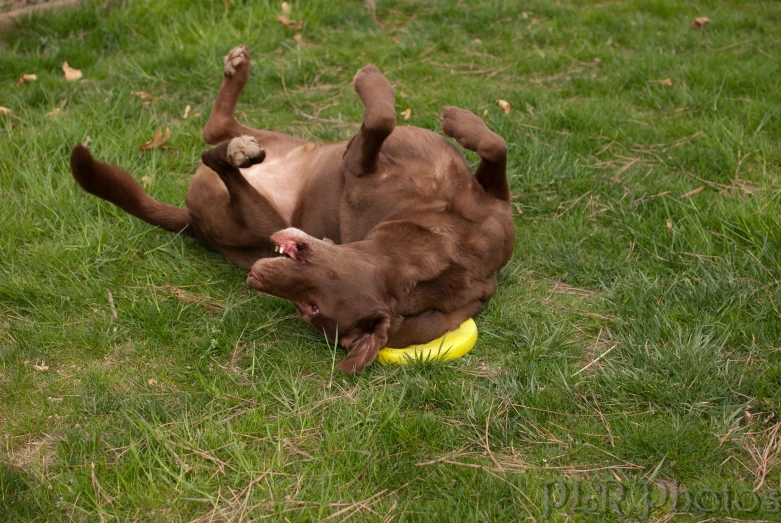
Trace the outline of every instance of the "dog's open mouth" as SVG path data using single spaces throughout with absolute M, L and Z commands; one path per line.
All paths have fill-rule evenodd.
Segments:
M 284 238 L 276 239 L 272 238 L 272 241 L 276 244 L 274 249 L 276 253 L 280 254 L 295 261 L 303 261 L 303 254 L 306 248 L 306 244 L 298 242 L 293 239 Z

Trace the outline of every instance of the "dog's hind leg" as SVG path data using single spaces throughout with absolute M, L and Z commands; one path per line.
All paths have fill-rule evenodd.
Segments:
M 441 119 L 443 133 L 453 138 L 466 149 L 477 153 L 480 157 L 480 162 L 475 173 L 476 179 L 487 193 L 497 198 L 509 201 L 510 197 L 510 189 L 506 174 L 507 147 L 504 140 L 489 129 L 481 118 L 469 111 L 447 105 L 443 110 Z
M 202 132 L 203 139 L 212 146 L 239 136 L 253 136 L 270 155 L 284 154 L 290 150 L 308 142 L 284 134 L 270 131 L 253 129 L 242 125 L 235 119 L 235 109 L 240 95 L 248 79 L 251 63 L 248 48 L 243 44 L 231 50 L 224 58 L 224 71 L 222 83 L 208 120 Z
M 363 121 L 359 131 L 350 141 L 344 156 L 344 162 L 347 172 L 355 176 L 370 174 L 376 171 L 379 163 L 379 153 L 384 141 L 392 132 L 395 126 L 395 100 L 393 88 L 389 82 L 376 66 L 369 64 L 358 71 L 354 79 L 354 88 L 359 95 L 364 105 Z
M 150 197 L 130 174 L 116 166 L 95 160 L 86 147 L 79 145 L 74 148 L 71 157 L 71 169 L 74 177 L 81 187 L 88 192 L 117 205 L 125 211 L 151 224 L 172 232 L 179 233 L 198 239 L 202 239 L 199 231 L 194 224 L 187 209 L 164 204 Z

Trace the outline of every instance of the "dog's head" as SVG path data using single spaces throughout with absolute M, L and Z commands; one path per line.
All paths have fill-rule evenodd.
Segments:
M 275 233 L 271 238 L 281 256 L 260 259 L 253 265 L 246 284 L 257 290 L 291 301 L 295 306 L 299 318 L 332 339 L 338 338 L 340 344 L 349 351 L 348 356 L 338 366 L 340 370 L 347 373 L 360 372 L 374 361 L 379 350 L 385 346 L 394 316 L 386 303 L 384 283 L 386 275 L 376 260 L 362 253 L 360 243 L 337 245 L 327 239 L 319 240 L 293 227 Z

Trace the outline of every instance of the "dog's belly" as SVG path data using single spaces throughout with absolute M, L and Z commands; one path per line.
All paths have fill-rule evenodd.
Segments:
M 305 164 L 310 152 L 315 148 L 314 144 L 306 144 L 292 150 L 285 156 L 267 158 L 264 162 L 245 169 L 240 169 L 241 173 L 254 188 L 268 200 L 285 222 L 287 226 L 291 226 L 292 216 L 297 204 L 302 189 L 308 178 Z

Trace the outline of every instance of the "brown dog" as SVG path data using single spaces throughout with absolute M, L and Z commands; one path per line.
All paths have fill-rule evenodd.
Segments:
M 70 163 L 75 180 L 87 191 L 109 201 L 150 224 L 201 240 L 241 267 L 251 269 L 247 282 L 251 287 L 293 302 L 300 318 L 347 349 L 349 354 L 338 366 L 344 372 L 360 372 L 374 361 L 382 346 L 400 347 L 433 340 L 477 313 L 496 288 L 495 272 L 510 260 L 515 238 L 509 202 L 505 142 L 470 111 L 445 106 L 442 117 L 442 131 L 481 157 L 475 174 L 457 147 L 431 131 L 413 127 L 395 127 L 395 102 L 392 86 L 376 67 L 369 64 L 357 72 L 353 84 L 365 107 L 362 126 L 350 141 L 320 146 L 284 134 L 244 127 L 233 117 L 237 100 L 249 76 L 250 60 L 246 46 L 238 46 L 225 57 L 224 79 L 202 137 L 214 147 L 204 152 L 186 195 L 186 209 L 153 200 L 128 173 L 113 165 L 95 161 L 84 146 L 75 147 Z

